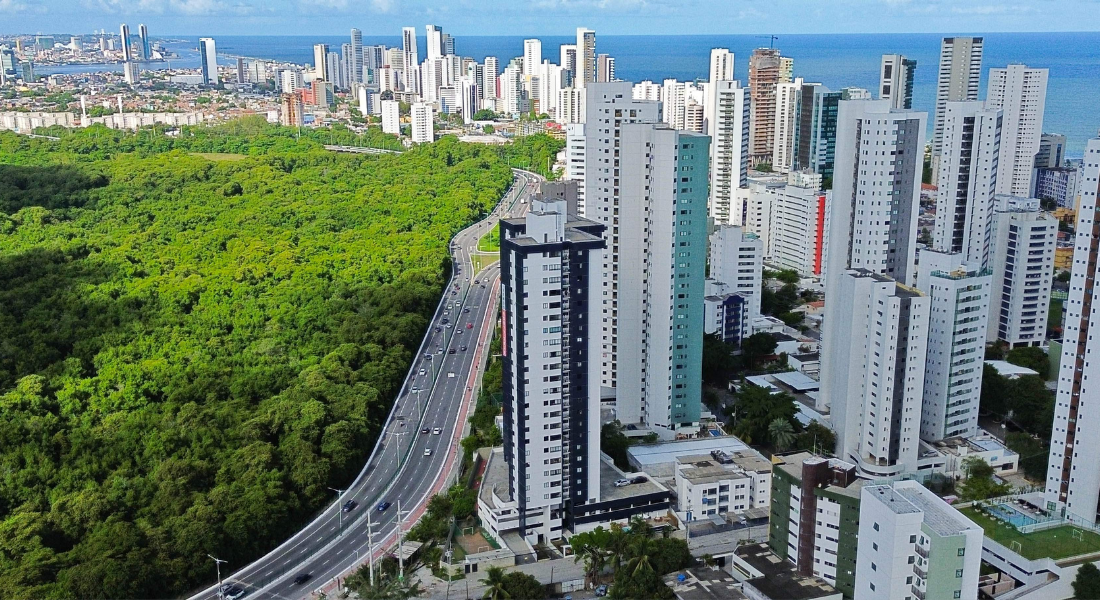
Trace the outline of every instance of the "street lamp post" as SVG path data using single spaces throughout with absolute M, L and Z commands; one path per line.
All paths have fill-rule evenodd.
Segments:
M 339 517 L 339 533 L 341 537 L 343 533 L 342 518 L 343 512 L 343 507 L 341 506 L 338 513 Z M 328 488 L 338 494 L 338 503 L 341 498 L 346 491 L 347 490 L 343 490 L 330 487 Z
M 220 564 L 227 562 L 227 561 L 219 559 L 209 554 L 208 553 L 208 557 L 212 559 L 216 565 L 216 570 L 218 582 L 218 587 L 217 596 L 222 599 L 224 596 L 222 589 L 222 581 L 220 573 Z

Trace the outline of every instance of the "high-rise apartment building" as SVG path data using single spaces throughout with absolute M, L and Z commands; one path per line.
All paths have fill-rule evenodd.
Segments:
M 934 117 L 932 147 L 932 172 L 937 173 L 942 144 L 947 102 L 973 101 L 978 99 L 984 41 L 982 37 L 945 37 L 942 41 L 937 86 L 936 107 Z
M 525 39 L 523 43 L 524 47 L 523 62 L 523 73 L 529 77 L 537 75 L 538 68 L 542 63 L 542 42 L 538 39 Z
M 586 216 L 585 186 L 586 147 L 585 128 L 584 122 L 570 122 L 566 127 L 566 164 L 563 179 L 576 182 L 577 186 L 577 215 L 582 217 Z M 583 94 L 583 89 L 577 91 Z M 569 94 L 573 97 L 577 94 Z M 570 88 L 570 92 L 575 91 Z
M 872 478 L 889 477 L 917 470 L 921 410 L 924 392 L 924 379 L 930 309 L 930 299 L 918 290 L 903 285 L 888 277 L 862 269 L 834 273 L 830 265 L 826 304 L 827 310 L 821 355 L 821 402 L 828 404 L 837 437 L 836 456 L 855 464 L 862 474 Z
M 124 23 L 120 25 L 120 37 L 122 56 L 123 62 L 129 62 L 133 60 L 132 45 L 131 47 L 130 27 Z M 201 50 L 201 39 L 200 41 L 200 52 Z M 52 48 L 52 43 L 50 45 Z
M 917 65 L 916 61 L 899 54 L 884 54 L 881 59 L 880 70 L 879 99 L 890 101 L 891 107 L 897 109 L 911 109 L 915 71 Z
M 139 24 L 138 30 L 139 34 L 141 54 L 141 60 L 147 61 L 151 59 L 152 57 L 151 45 L 147 26 L 143 24 Z
M 215 40 L 211 38 L 200 38 L 199 43 L 201 74 L 202 80 L 204 85 L 218 85 L 220 80 L 217 65 L 217 56 Z
M 748 91 L 735 80 L 717 80 L 709 84 L 710 99 L 708 109 L 712 115 L 707 121 L 707 133 L 711 138 L 711 149 L 709 214 L 717 224 L 742 225 L 741 214 L 739 210 L 734 214 L 737 190 L 747 182 L 750 105 Z
M 947 102 L 945 112 L 942 146 L 939 170 L 936 174 L 937 192 L 934 247 L 943 251 L 962 253 L 966 261 L 975 261 L 985 268 L 991 266 L 992 223 L 995 210 L 996 185 L 999 175 L 999 160 L 1002 136 L 1002 112 L 996 109 L 986 109 L 981 101 Z
M 1039 210 L 1039 200 L 998 195 L 992 233 L 993 245 L 993 291 L 987 333 L 987 342 L 999 340 L 1006 342 L 1010 347 L 1041 346 L 1045 340 L 1054 266 L 1054 256 L 1059 221 L 1050 214 Z
M 706 240 L 706 203 L 708 182 L 709 137 L 657 127 L 657 104 L 633 99 L 629 82 L 587 85 L 585 216 L 607 225 L 608 248 L 603 267 L 601 353 L 603 386 L 616 388 L 618 418 L 625 423 L 644 423 L 664 435 L 698 422 L 700 411 L 701 357 Z
M 329 59 L 329 48 L 327 44 L 315 44 L 313 48 L 314 66 L 314 78 L 325 80 L 329 73 L 328 61 Z
M 773 170 L 782 173 L 788 173 L 795 162 L 795 140 L 800 124 L 799 116 L 803 82 L 803 78 L 796 78 L 793 82 L 776 84 L 774 131 L 773 137 L 774 143 L 770 160 Z
M 237 57 L 236 62 L 236 68 L 235 72 L 237 84 L 243 84 L 248 82 L 248 78 L 246 68 L 246 63 L 244 57 Z
M 864 485 L 861 490 L 854 600 L 867 600 L 913 598 L 945 599 L 958 598 L 977 600 L 984 530 L 917 481 L 898 481 L 887 485 Z
M 353 27 L 350 31 L 351 45 L 351 49 L 350 60 L 348 65 L 349 77 L 349 85 L 356 83 L 363 83 L 367 81 L 364 78 L 364 49 L 362 41 L 362 31 Z
M 978 413 L 983 371 L 987 324 L 990 305 L 992 279 L 990 270 L 977 261 L 966 261 L 963 254 L 926 250 L 922 251 L 916 286 L 929 296 L 931 302 L 923 401 L 920 417 L 920 435 L 923 440 L 933 442 L 957 436 L 972 437 L 978 435 Z
M 280 72 L 280 88 L 283 94 L 291 94 L 300 89 L 304 88 L 304 80 L 302 72 L 297 69 L 285 69 Z
M 420 64 L 417 43 L 415 27 L 404 27 L 402 30 L 402 68 L 406 70 L 413 66 Z
M 426 32 L 426 60 L 438 59 L 444 57 L 443 46 L 443 33 L 441 27 L 429 24 L 425 26 Z
M 576 34 L 576 71 L 573 86 L 577 88 L 584 88 L 588 84 L 596 81 L 597 69 L 596 39 L 594 31 L 586 28 L 578 28 Z
M 624 167 L 621 146 L 622 127 L 627 123 L 657 123 L 659 116 L 659 103 L 652 101 L 633 100 L 630 83 L 609 83 L 585 88 L 587 113 L 585 123 L 584 209 L 581 216 L 608 225 L 608 242 L 601 272 L 614 275 L 621 251 L 629 251 L 620 244 L 620 235 L 614 219 L 622 219 L 629 210 L 623 195 Z M 618 329 L 615 323 L 620 312 L 619 301 L 620 284 L 612 286 L 605 283 L 602 295 L 601 330 L 601 385 L 608 388 L 617 387 Z M 634 422 L 639 421 L 639 408 L 630 417 Z M 642 215 L 632 215 L 631 222 Z M 617 148 L 620 156 L 612 156 Z M 638 226 L 634 233 L 642 231 Z
M 673 79 L 665 79 L 661 87 L 662 121 L 674 129 L 685 129 L 686 89 L 687 84 Z
M 411 105 L 410 111 L 411 133 L 411 138 L 414 143 L 430 143 L 434 141 L 433 118 L 433 110 L 430 104 L 419 102 Z
M 381 100 L 381 114 L 382 128 L 384 133 L 395 135 L 400 135 L 401 132 L 400 123 L 399 102 L 395 100 Z
M 840 100 L 864 100 L 871 99 L 870 91 L 862 88 L 849 87 L 833 92 L 822 86 L 815 86 L 812 104 L 808 139 L 800 137 L 797 143 L 800 153 L 797 157 L 797 169 L 809 169 L 822 176 L 823 180 L 831 182 L 834 168 L 838 111 Z M 805 153 L 801 154 L 804 143 Z
M 300 94 L 290 93 L 285 93 L 282 98 L 280 116 L 280 124 L 287 127 L 301 127 L 303 124 L 303 116 L 304 110 L 302 98 Z
M 750 160 L 753 164 L 771 161 L 774 148 L 776 97 L 776 88 L 780 81 L 780 54 L 778 49 L 768 48 L 757 48 L 751 56 L 749 63 L 749 88 L 751 97 L 750 116 Z
M 813 277 L 822 275 L 824 259 L 826 207 L 826 193 L 821 190 L 821 176 L 806 172 L 793 171 L 789 174 L 787 185 L 771 189 L 774 195 L 771 210 L 771 230 L 769 235 L 770 247 L 769 252 L 770 260 L 776 265 L 797 271 L 801 277 Z
M 1073 514 L 1087 523 L 1100 522 L 1100 437 L 1092 427 L 1100 422 L 1100 404 L 1094 400 L 1100 397 L 1100 363 L 1094 359 L 1100 351 L 1100 318 L 1094 320 L 1095 308 L 1098 304 L 1096 281 L 1100 276 L 1100 236 L 1096 228 L 1100 193 L 1100 137 L 1088 140 L 1082 163 L 1082 184 L 1068 299 L 1064 303 L 1066 317 L 1064 329 L 1045 493 L 1046 509 Z
M 607 54 L 599 54 L 597 58 L 597 82 L 609 82 L 616 80 L 615 71 L 615 59 Z
M 709 83 L 713 84 L 719 81 L 729 81 L 734 80 L 734 61 L 735 57 L 734 53 L 727 49 L 717 48 L 713 48 L 710 55 Z
M 499 89 L 498 80 L 500 72 L 498 58 L 489 56 L 485 58 L 484 65 L 485 88 L 483 91 L 483 99 L 489 100 L 499 97 Z
M 840 276 L 847 269 L 864 269 L 891 277 L 902 283 L 912 283 L 916 248 L 916 226 L 923 162 L 926 113 L 891 109 L 888 101 L 878 100 L 840 101 L 838 109 L 830 241 L 827 272 Z
M 1044 168 L 1052 169 L 1064 167 L 1065 157 L 1066 135 L 1043 133 L 1040 137 L 1039 145 L 1039 149 L 1035 157 L 1034 165 L 1035 169 Z
M 776 555 L 793 563 L 800 575 L 820 577 L 850 599 L 854 593 L 858 535 L 860 520 L 860 493 L 865 482 L 858 477 L 855 464 L 806 452 L 775 455 L 773 470 L 768 544 Z
M 990 68 L 985 106 L 1003 111 L 1002 139 L 997 184 L 997 193 L 1028 198 L 1032 191 L 1032 179 L 1035 157 L 1039 150 L 1043 124 L 1048 74 L 1048 68 L 1030 68 L 1020 64 L 1011 64 L 1004 68 Z
M 527 217 L 501 220 L 501 272 L 503 337 L 503 437 L 511 500 L 517 503 L 520 535 L 537 544 L 562 537 L 562 529 L 571 523 L 571 513 L 583 505 L 600 501 L 600 429 L 599 342 L 595 323 L 599 313 L 602 280 L 600 271 L 604 225 L 566 214 L 566 201 L 534 201 Z
M 763 259 L 763 244 L 759 236 L 744 231 L 742 227 L 727 225 L 717 227 L 710 237 L 710 278 L 724 284 L 727 292 L 741 293 L 747 301 L 750 322 L 761 314 Z

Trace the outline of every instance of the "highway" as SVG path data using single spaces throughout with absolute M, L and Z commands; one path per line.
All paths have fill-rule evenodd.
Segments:
M 424 511 L 429 498 L 443 488 L 451 467 L 461 460 L 459 442 L 480 379 L 483 354 L 488 351 L 496 320 L 495 310 L 499 292 L 499 263 L 494 263 L 475 275 L 470 251 L 476 249 L 477 240 L 496 224 L 501 214 L 509 216 L 525 213 L 542 177 L 515 169 L 512 187 L 491 215 L 457 234 L 450 245 L 456 267 L 378 441 L 360 475 L 341 493 L 333 492 L 333 502 L 321 514 L 277 548 L 247 566 L 222 564 L 223 581 L 246 591 L 245 599 L 296 599 L 317 597 L 317 592 L 334 590 L 337 578 L 346 576 L 356 565 L 365 565 L 371 548 L 368 539 L 368 519 L 373 533 L 374 555 L 395 546 L 399 504 L 404 515 L 406 531 Z M 219 598 L 217 582 L 189 598 L 193 600 L 213 600 Z M 340 508 L 350 500 L 358 506 L 345 512 Z M 308 573 L 309 580 L 295 585 L 295 578 Z M 391 503 L 384 511 L 376 510 L 381 501 Z M 210 576 L 215 577 L 214 561 L 210 560 Z

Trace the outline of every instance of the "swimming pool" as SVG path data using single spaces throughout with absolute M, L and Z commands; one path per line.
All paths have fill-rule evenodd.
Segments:
M 999 503 L 990 505 L 985 507 L 988 512 L 997 517 L 1011 524 L 1016 527 L 1020 527 L 1037 523 L 1036 519 L 1020 511 L 1010 504 L 1006 503 Z

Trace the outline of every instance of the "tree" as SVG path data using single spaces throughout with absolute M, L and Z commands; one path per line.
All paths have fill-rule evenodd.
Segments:
M 1035 370 L 1043 380 L 1048 380 L 1050 372 L 1050 362 L 1047 354 L 1042 348 L 1029 346 L 1010 349 L 1004 359 L 1008 362 Z
M 1049 445 L 1027 433 L 1021 432 L 1010 432 L 1004 437 L 1007 447 L 1019 455 L 1019 466 L 1030 480 L 1040 482 L 1045 481 L 1048 467 Z
M 1086 562 L 1079 567 L 1075 578 L 1072 584 L 1075 599 L 1084 600 L 1092 600 L 1100 598 L 1100 571 L 1094 563 Z
M 957 488 L 960 499 L 964 501 L 973 501 L 1002 496 L 1011 492 L 1011 486 L 1007 484 L 999 484 L 994 481 L 994 469 L 984 460 L 978 457 L 971 456 L 963 460 L 962 469 L 966 474 L 966 478 Z
M 612 544 L 613 532 L 598 526 L 593 530 L 574 535 L 568 540 L 573 549 L 575 562 L 584 561 L 586 576 L 593 581 L 597 581 L 607 565 L 607 561 L 610 556 L 610 548 Z M 621 530 L 613 535 L 621 535 Z
M 507 574 L 504 579 L 504 587 L 508 594 L 508 597 L 517 600 L 544 600 L 548 595 L 545 586 L 534 577 L 518 571 L 514 571 Z
M 731 419 L 734 434 L 747 443 L 761 443 L 769 439 L 769 429 L 772 423 L 778 419 L 790 422 L 794 427 L 794 417 L 797 412 L 794 398 L 786 393 L 771 393 L 768 389 L 745 382 L 737 394 L 734 402 L 727 412 Z
M 482 597 L 487 600 L 501 600 L 508 599 L 512 597 L 506 586 L 506 580 L 504 572 L 502 568 L 495 566 L 490 566 L 486 571 L 486 577 L 484 581 L 487 588 Z
M 789 419 L 777 418 L 768 424 L 768 436 L 772 443 L 773 448 L 778 452 L 782 452 L 791 446 L 795 438 L 794 430 Z
M 836 445 L 836 437 L 834 432 L 814 419 L 803 432 L 799 433 L 794 444 L 794 449 L 808 451 L 815 453 L 827 453 L 832 452 Z
M 995 368 L 987 364 L 983 364 L 983 372 L 980 396 L 980 409 L 984 412 L 989 412 L 1003 417 L 1008 411 L 1010 381 L 999 373 Z
M 792 269 L 783 269 L 778 272 L 775 278 L 779 281 L 786 284 L 798 284 L 800 280 L 800 277 L 797 271 Z
M 714 386 L 725 386 L 737 365 L 737 361 L 733 355 L 735 349 L 732 345 L 725 342 L 716 334 L 705 334 L 703 339 L 702 362 L 702 376 L 704 383 Z
M 616 465 L 624 471 L 630 469 L 627 452 L 627 448 L 633 443 L 627 436 L 622 433 L 622 425 L 617 420 L 603 425 L 601 429 L 601 444 L 600 449 L 611 457 Z
M 756 367 L 764 357 L 772 355 L 777 347 L 778 343 L 773 336 L 765 332 L 760 332 L 743 339 L 741 345 L 742 357 L 747 367 L 752 368 Z
M 485 124 L 482 129 L 485 134 L 492 134 L 496 131 L 495 130 L 494 126 L 490 124 Z

